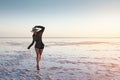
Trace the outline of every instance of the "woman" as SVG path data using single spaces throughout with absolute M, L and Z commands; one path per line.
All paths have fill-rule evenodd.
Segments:
M 44 48 L 44 45 L 42 41 L 42 35 L 45 29 L 45 27 L 42 26 L 35 26 L 34 28 L 32 28 L 33 36 L 32 37 L 33 37 L 33 40 L 32 43 L 28 47 L 29 50 L 31 46 L 34 44 L 34 42 L 37 42 L 35 43 L 35 51 L 36 51 L 36 55 L 38 56 L 36 57 L 36 62 L 37 62 L 36 68 L 37 67 L 37 70 L 39 70 L 40 68 L 39 68 L 39 63 L 41 59 L 41 56 Z M 39 29 L 36 28 L 39 28 Z M 40 29 L 40 30 L 39 30 Z

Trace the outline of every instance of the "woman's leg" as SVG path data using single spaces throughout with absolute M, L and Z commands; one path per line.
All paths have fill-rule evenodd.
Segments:
M 37 68 L 39 71 L 39 63 L 41 59 L 41 54 L 42 56 L 43 49 L 39 49 L 38 48 L 34 49 L 36 50 L 36 56 L 37 54 L 36 60 L 37 64 Z

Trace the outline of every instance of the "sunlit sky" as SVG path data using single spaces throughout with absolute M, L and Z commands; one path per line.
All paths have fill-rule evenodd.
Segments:
M 31 37 L 31 28 L 35 26 L 36 25 L 42 25 L 46 27 L 44 34 L 44 37 L 120 37 L 120 0 L 0 0 L 0 37 Z

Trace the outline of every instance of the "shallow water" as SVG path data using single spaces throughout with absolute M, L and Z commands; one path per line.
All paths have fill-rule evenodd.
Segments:
M 27 46 L 32 42 L 31 38 L 0 38 L 0 48 L 0 79 L 5 80 L 13 79 L 18 80 L 18 79 L 25 80 L 81 80 L 79 79 L 86 80 L 119 80 L 120 78 L 120 38 L 43 38 L 43 40 L 45 44 L 45 48 L 43 52 L 42 59 L 40 64 L 41 66 L 41 70 L 37 71 L 35 67 L 36 63 L 35 58 L 36 58 L 36 54 L 33 47 L 29 50 L 27 50 Z

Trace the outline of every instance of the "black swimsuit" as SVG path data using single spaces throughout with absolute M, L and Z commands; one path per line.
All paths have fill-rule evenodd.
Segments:
M 42 36 L 39 35 L 39 32 L 37 35 L 33 35 L 33 40 L 36 42 L 35 47 L 35 48 L 42 49 L 44 48 L 44 45 L 42 41 Z
M 42 35 L 44 31 L 45 27 L 41 26 L 34 26 L 37 28 L 41 28 L 41 30 L 37 32 L 36 36 L 34 33 L 32 37 L 33 37 L 33 41 L 32 42 L 28 47 L 28 49 L 35 43 L 33 42 L 37 42 L 35 44 L 35 48 L 42 49 L 44 48 L 44 45 L 42 41 Z

